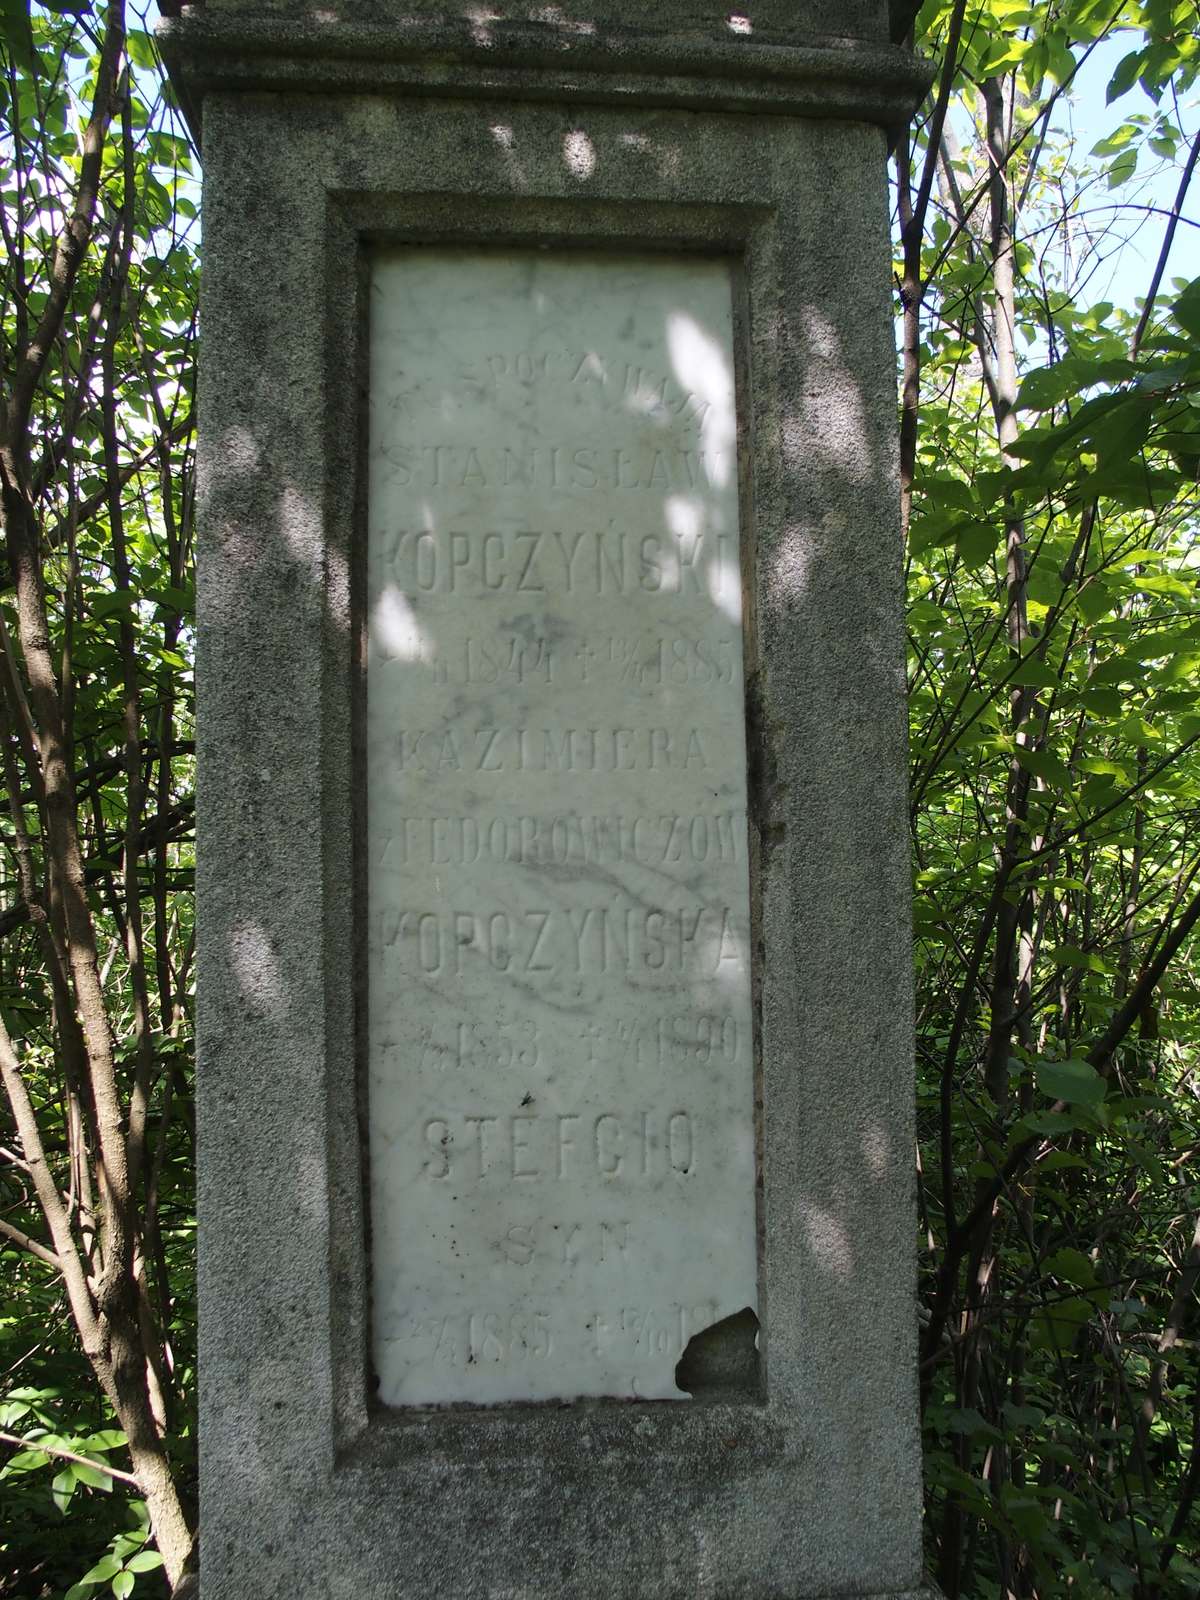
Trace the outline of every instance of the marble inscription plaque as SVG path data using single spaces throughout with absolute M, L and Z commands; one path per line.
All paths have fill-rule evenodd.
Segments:
M 413 250 L 381 251 L 371 265 L 370 470 L 367 596 L 368 1109 L 374 1360 L 382 1402 L 397 1406 L 607 1397 L 684 1400 L 674 1369 L 691 1337 L 756 1302 L 755 1164 L 741 600 L 730 274 L 722 262 L 660 257 Z

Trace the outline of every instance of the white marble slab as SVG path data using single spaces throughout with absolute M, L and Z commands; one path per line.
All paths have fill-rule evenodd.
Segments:
M 368 593 L 369 1139 L 374 1351 L 381 1400 L 393 1406 L 601 1397 L 683 1399 L 673 1369 L 692 1335 L 756 1302 L 755 1168 L 741 607 L 730 279 L 724 263 L 673 258 L 415 250 L 379 253 L 372 273 Z

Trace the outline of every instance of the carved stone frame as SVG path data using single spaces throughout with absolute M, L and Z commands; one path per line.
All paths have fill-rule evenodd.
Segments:
M 347 561 L 351 574 L 352 769 L 350 802 L 354 815 L 354 961 L 356 1078 L 353 1109 L 344 1104 L 346 1085 L 339 1077 L 330 1078 L 330 1127 L 346 1128 L 351 1109 L 357 1120 L 360 1181 L 351 1193 L 356 1203 L 334 1221 L 335 1249 L 351 1266 L 354 1287 L 343 1307 L 333 1306 L 333 1370 L 338 1375 L 339 1437 L 347 1447 L 372 1424 L 401 1423 L 415 1412 L 374 1406 L 371 1398 L 370 1359 L 367 1079 L 367 908 L 365 700 L 365 617 L 367 384 L 367 290 L 371 254 L 376 248 L 400 245 L 473 249 L 564 249 L 595 254 L 661 253 L 676 259 L 719 257 L 731 266 L 735 384 L 738 408 L 738 474 L 741 576 L 746 612 L 743 634 L 744 676 L 748 685 L 757 669 L 751 649 L 756 569 L 754 554 L 751 352 L 747 279 L 751 261 L 771 250 L 772 213 L 754 205 L 671 209 L 634 202 L 614 204 L 565 199 L 528 205 L 520 199 L 490 198 L 431 227 L 428 212 L 444 197 L 418 194 L 364 198 L 330 193 L 327 237 L 328 317 L 332 348 L 349 352 L 355 376 L 348 403 L 331 422 L 334 437 L 355 441 L 354 457 L 345 461 L 346 502 L 327 523 L 330 543 Z M 765 1398 L 767 1333 L 763 1263 L 762 1108 L 764 1099 L 758 1018 L 757 963 L 752 961 L 753 1084 L 756 1119 L 756 1195 L 760 1324 L 755 1378 L 727 1385 L 721 1397 L 730 1405 Z M 748 783 L 751 947 L 759 948 L 756 792 Z M 489 1411 L 467 1409 L 453 1414 L 464 1424 Z M 348 1147 L 338 1147 L 333 1165 L 355 1159 Z M 335 795 L 344 780 L 339 772 L 329 786 Z M 747 725 L 747 750 L 755 730 Z M 762 765 L 751 755 L 751 773 Z
M 902 633 L 883 134 L 868 125 L 775 117 L 768 146 L 754 115 L 651 107 L 209 90 L 205 99 L 206 219 L 202 392 L 199 717 L 202 1504 L 204 1600 L 278 1596 L 688 1595 L 915 1596 L 921 1579 L 912 1230 L 912 1085 Z M 373 240 L 718 253 L 737 261 L 756 1056 L 760 1088 L 760 1286 L 766 1383 L 758 1402 L 585 1404 L 403 1413 L 373 1412 L 366 1400 L 366 1280 L 358 1107 L 355 811 L 356 551 L 362 547 L 363 259 Z M 581 126 L 598 152 L 597 179 L 587 190 L 552 156 L 565 132 Z M 499 118 L 532 153 L 523 184 L 500 161 L 488 130 Z

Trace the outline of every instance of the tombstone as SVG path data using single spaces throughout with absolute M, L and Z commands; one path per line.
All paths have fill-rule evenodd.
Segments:
M 886 136 L 924 90 L 924 68 L 889 43 L 883 0 L 771 0 L 735 13 L 694 0 L 440 6 L 428 1 L 207 0 L 162 25 L 161 44 L 202 145 L 205 174 L 199 637 L 199 947 L 202 1590 L 206 1600 L 283 1597 L 917 1596 L 921 1590 L 916 1410 L 909 898 Z

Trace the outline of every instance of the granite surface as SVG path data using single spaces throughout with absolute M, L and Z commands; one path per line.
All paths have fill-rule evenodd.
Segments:
M 159 40 L 185 111 L 199 133 L 204 94 L 222 88 L 291 90 L 306 93 L 390 92 L 413 96 L 445 95 L 698 108 L 867 120 L 894 130 L 929 85 L 929 67 L 888 42 L 887 7 L 874 0 L 811 0 L 799 6 L 780 0 L 733 9 L 707 0 L 669 0 L 639 7 L 612 0 L 597 5 L 529 3 L 449 4 L 426 0 L 357 0 L 352 4 L 299 0 L 218 0 L 205 6 L 186 6 L 160 28 Z
M 919 1454 L 916 1424 L 911 1051 L 902 615 L 884 133 L 867 119 L 834 121 L 639 102 L 645 78 L 631 79 L 628 104 L 479 95 L 323 94 L 214 87 L 200 67 L 206 164 L 199 603 L 199 1056 L 203 1600 L 418 1597 L 913 1597 L 921 1590 Z M 758 1332 L 736 1317 L 700 1336 L 688 1354 L 689 1403 L 611 1399 L 451 1408 L 380 1407 L 373 1388 L 367 1212 L 367 897 L 364 686 L 368 264 L 376 248 L 421 245 L 718 260 L 731 274 L 738 427 L 757 1170 Z
M 455 15 L 474 21 L 479 26 L 511 19 L 546 24 L 558 23 L 581 31 L 607 24 L 629 34 L 654 30 L 722 31 L 738 38 L 762 34 L 777 38 L 826 33 L 841 37 L 884 39 L 888 36 L 887 7 L 876 0 L 807 0 L 798 6 L 794 0 L 758 0 L 739 6 L 707 0 L 657 0 L 654 5 L 631 5 L 628 0 L 572 0 L 547 6 L 543 0 L 491 0 L 485 7 L 475 3 L 447 4 L 444 0 L 316 0 L 202 0 L 205 10 L 232 16 L 271 15 L 293 19 L 318 18 L 325 27 L 342 20 L 358 23 L 388 23 L 398 16 Z

